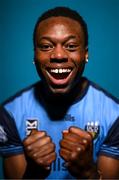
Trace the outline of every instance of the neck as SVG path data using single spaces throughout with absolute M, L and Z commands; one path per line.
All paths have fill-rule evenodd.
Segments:
M 80 82 L 68 93 L 63 95 L 58 94 L 54 94 L 48 91 L 43 85 L 44 84 L 40 84 L 40 87 L 39 85 L 37 89 L 36 87 L 36 94 L 37 100 L 38 98 L 40 102 L 47 112 L 49 116 L 52 120 L 61 120 L 66 115 L 68 108 L 69 110 L 70 105 L 74 104 L 78 99 L 83 97 L 84 94 L 86 89 L 87 89 L 88 82 L 86 78 L 81 78 Z
M 42 91 L 43 96 L 46 102 L 49 102 L 51 104 L 56 104 L 54 105 L 59 104 L 57 105 L 63 104 L 64 101 L 65 105 L 67 102 L 67 104 L 71 104 L 81 97 L 82 97 L 82 96 L 84 93 L 87 86 L 88 82 L 86 78 L 81 78 L 78 84 L 77 84 L 73 87 L 69 93 L 65 94 L 55 94 L 51 92 L 47 92 L 49 91 L 43 86 Z

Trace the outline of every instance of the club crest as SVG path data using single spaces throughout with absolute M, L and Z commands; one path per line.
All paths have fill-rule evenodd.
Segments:
M 100 131 L 100 127 L 98 122 L 96 120 L 95 122 L 91 121 L 90 123 L 89 121 L 85 127 L 85 129 L 86 131 L 91 133 L 94 140 L 95 139 L 98 137 Z

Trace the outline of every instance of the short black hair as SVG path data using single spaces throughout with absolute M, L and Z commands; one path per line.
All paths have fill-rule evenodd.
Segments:
M 34 48 L 35 46 L 35 37 L 38 25 L 39 25 L 39 23 L 46 19 L 50 18 L 51 17 L 56 17 L 61 16 L 70 18 L 75 20 L 78 21 L 82 28 L 84 34 L 85 42 L 85 47 L 89 46 L 88 45 L 88 32 L 87 25 L 83 18 L 82 17 L 78 12 L 67 7 L 56 7 L 52 9 L 50 9 L 48 10 L 41 15 L 38 19 L 35 26 L 33 34 L 33 38 Z

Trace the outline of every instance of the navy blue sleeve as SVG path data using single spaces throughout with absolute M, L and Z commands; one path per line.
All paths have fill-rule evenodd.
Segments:
M 15 123 L 15 122 L 13 118 L 4 108 L 0 106 L 0 155 L 3 156 L 9 156 L 17 154 L 23 153 L 23 148 L 22 143 L 19 136 Z
M 100 154 L 112 157 L 113 158 L 119 159 L 119 116 L 117 119 L 110 129 L 106 137 L 106 139 L 105 139 L 103 144 L 100 150 L 100 151 L 99 155 Z

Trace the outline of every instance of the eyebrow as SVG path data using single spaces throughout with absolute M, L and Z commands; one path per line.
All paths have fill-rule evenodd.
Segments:
M 56 39 L 55 38 L 47 36 L 42 36 L 44 37 L 39 38 L 39 41 L 44 40 L 52 41 L 52 39 Z M 71 39 L 76 39 L 76 36 L 74 35 L 69 35 L 69 36 L 64 38 L 64 41 L 67 41 Z

